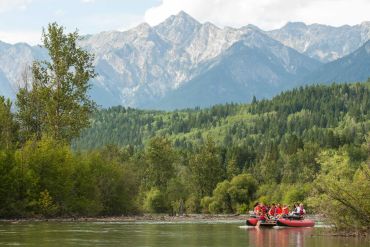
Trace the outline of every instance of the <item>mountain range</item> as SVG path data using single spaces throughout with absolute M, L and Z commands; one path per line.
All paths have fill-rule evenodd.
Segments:
M 84 36 L 79 45 L 94 54 L 96 70 L 99 76 L 92 81 L 91 97 L 100 105 L 107 107 L 117 105 L 151 109 L 169 109 L 193 107 L 198 106 L 203 107 L 226 102 L 249 102 L 254 95 L 258 98 L 269 98 L 284 90 L 308 83 L 360 81 L 366 80 L 370 75 L 370 22 L 364 22 L 358 25 L 335 27 L 317 24 L 307 25 L 303 23 L 289 23 L 280 29 L 265 31 L 251 25 L 239 28 L 224 27 L 220 28 L 208 22 L 202 24 L 183 11 L 175 15 L 171 16 L 158 25 L 152 27 L 145 23 L 125 32 L 113 31 Z M 0 93 L 13 99 L 21 80 L 22 72 L 34 59 L 48 59 L 46 50 L 39 46 L 33 46 L 23 43 L 13 45 L 0 42 Z

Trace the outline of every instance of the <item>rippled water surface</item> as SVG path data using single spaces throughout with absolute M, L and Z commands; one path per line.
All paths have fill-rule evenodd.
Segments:
M 370 243 L 368 239 L 363 239 L 323 236 L 318 235 L 322 230 L 322 228 L 284 228 L 258 229 L 251 227 L 243 227 L 243 222 L 221 223 L 157 223 L 153 222 L 149 223 L 120 223 L 114 222 L 110 223 L 94 222 L 79 223 L 71 222 L 60 223 L 52 222 L 40 222 L 32 223 L 29 222 L 25 223 L 0 223 L 0 245 L 49 246 L 130 246 L 177 247 L 181 246 L 194 247 L 249 246 L 261 247 L 264 246 L 292 246 L 296 247 L 305 246 L 342 247 L 370 247 Z

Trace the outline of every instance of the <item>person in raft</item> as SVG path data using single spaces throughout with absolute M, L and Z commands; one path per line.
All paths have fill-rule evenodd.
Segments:
M 265 222 L 269 217 L 268 214 L 268 210 L 266 206 L 265 207 L 264 203 L 259 203 L 260 208 L 260 212 L 259 217 L 258 216 L 259 221 Z
M 262 209 L 260 204 L 261 203 L 257 202 L 256 203 L 254 206 L 254 210 L 253 211 L 255 216 L 257 216 L 261 215 L 261 213 Z
M 302 216 L 306 214 L 306 211 L 305 211 L 303 203 L 300 203 L 299 208 L 299 215 Z
M 276 209 L 276 207 L 274 203 L 273 203 L 270 209 L 269 210 L 268 215 L 273 218 L 275 218 L 277 214 Z
M 266 215 L 268 212 L 268 208 L 264 203 L 260 203 L 261 207 L 261 211 L 263 215 L 264 213 Z
M 298 214 L 299 211 L 298 210 L 299 207 L 298 204 L 295 203 L 293 206 L 293 208 L 291 214 L 291 215 Z
M 292 213 L 290 215 L 291 217 L 298 218 L 303 218 L 303 216 L 304 216 L 306 212 L 304 208 L 303 203 L 299 203 L 301 204 L 294 204 L 294 209 Z
M 261 206 L 262 204 L 261 210 L 262 208 L 261 213 L 258 219 L 258 220 L 262 222 L 265 222 L 269 217 L 267 213 L 266 209 L 263 204 L 262 202 Z
M 289 206 L 287 205 L 283 205 L 282 212 L 282 216 L 285 217 L 283 216 L 288 216 L 289 214 Z
M 283 211 L 280 203 L 278 203 L 276 207 L 275 213 L 276 211 L 276 216 L 277 218 L 281 218 L 283 214 Z

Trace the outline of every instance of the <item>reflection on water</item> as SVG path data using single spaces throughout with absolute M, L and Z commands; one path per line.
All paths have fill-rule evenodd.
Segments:
M 20 223 L 16 224 L 4 223 L 0 224 L 0 245 L 47 246 L 107 246 L 154 247 L 179 247 L 183 246 L 192 247 L 222 247 L 227 246 L 234 247 L 261 247 L 296 246 L 300 247 L 307 246 L 311 247 L 315 246 L 336 247 L 370 247 L 368 240 L 362 239 L 321 236 L 317 234 L 323 228 L 283 228 L 259 229 L 252 227 L 239 227 L 243 222 L 225 223 L 221 223 L 217 224 L 213 223 L 182 223 L 168 224 L 122 223 L 118 222 L 110 223 L 95 223 L 91 222 L 81 223 L 65 223 L 41 222 L 39 223 Z
M 307 247 L 317 246 L 330 247 L 340 247 L 344 246 L 353 247 L 370 247 L 370 239 L 358 238 L 346 238 L 340 237 L 319 235 L 322 230 L 322 227 L 316 228 L 293 228 L 285 227 L 263 228 L 249 227 L 245 228 L 248 235 L 249 242 L 249 246 L 254 247 L 274 247 L 278 246 Z
M 310 238 L 313 232 L 313 228 L 269 228 L 265 229 L 257 228 L 251 228 L 247 230 L 249 238 L 249 246 L 262 246 L 266 247 L 285 246 L 291 246 L 302 247 L 307 246 L 303 243 L 305 243 L 305 238 Z

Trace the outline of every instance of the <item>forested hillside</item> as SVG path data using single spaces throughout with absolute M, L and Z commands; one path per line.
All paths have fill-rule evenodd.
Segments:
M 218 105 L 208 109 L 193 109 L 169 112 L 153 111 L 147 111 L 121 107 L 115 107 L 98 111 L 93 118 L 91 128 L 85 130 L 79 139 L 75 140 L 73 146 L 79 150 L 95 149 L 110 144 L 122 147 L 127 146 L 142 147 L 148 139 L 154 136 L 164 136 L 172 140 L 176 147 L 191 149 L 197 144 L 201 144 L 206 137 L 210 137 L 223 147 L 239 147 L 244 150 L 250 149 L 254 156 L 259 155 L 269 148 L 279 150 L 291 147 L 297 149 L 302 147 L 306 143 L 312 142 L 322 147 L 332 147 L 336 148 L 345 144 L 363 142 L 369 127 L 370 109 L 369 83 L 364 84 L 349 84 L 325 86 L 321 85 L 302 87 L 281 94 L 271 100 L 256 100 L 251 104 L 247 105 L 235 104 Z

